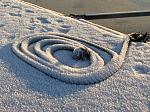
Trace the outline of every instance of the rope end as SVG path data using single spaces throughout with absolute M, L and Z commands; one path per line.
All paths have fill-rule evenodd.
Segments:
M 130 38 L 131 41 L 134 42 L 142 42 L 146 43 L 150 38 L 150 36 L 147 32 L 144 34 L 143 34 L 139 32 L 140 33 L 134 33 L 128 34 Z

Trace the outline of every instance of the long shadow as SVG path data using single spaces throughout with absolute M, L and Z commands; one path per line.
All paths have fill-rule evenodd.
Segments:
M 16 77 L 18 77 L 18 80 L 22 80 L 26 87 L 25 88 L 29 91 L 39 92 L 39 93 L 48 95 L 50 97 L 55 97 L 57 98 L 67 96 L 71 94 L 78 94 L 78 92 L 83 91 L 89 87 L 88 85 L 83 85 L 67 84 L 56 79 L 52 78 L 51 77 L 46 75 L 35 68 L 31 66 L 25 62 L 23 61 L 19 58 L 13 53 L 11 48 L 11 44 L 9 44 L 1 48 L 0 49 L 0 59 L 2 59 L 8 67 L 9 72 L 15 74 Z

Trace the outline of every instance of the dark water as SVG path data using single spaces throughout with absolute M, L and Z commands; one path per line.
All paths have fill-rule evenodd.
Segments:
M 46 8 L 60 12 L 66 14 L 74 13 L 75 14 L 93 13 L 112 12 L 125 11 L 144 10 L 150 10 L 150 0 L 23 0 L 25 1 L 33 3 Z M 107 27 L 112 29 L 117 30 L 124 33 L 139 32 L 150 32 L 150 16 L 148 17 L 143 17 L 129 18 L 113 19 L 109 19 L 93 20 L 91 21 L 96 23 Z

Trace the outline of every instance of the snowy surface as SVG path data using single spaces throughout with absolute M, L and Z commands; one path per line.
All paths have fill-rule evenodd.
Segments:
M 47 111 L 62 111 L 67 112 L 82 111 L 86 112 L 91 111 L 106 111 L 110 112 L 119 111 L 124 112 L 128 111 L 139 112 L 146 112 L 150 111 L 150 48 L 149 44 L 141 43 L 132 43 L 126 56 L 125 61 L 121 69 L 116 73 L 104 81 L 96 84 L 90 85 L 83 85 L 67 84 L 65 83 L 50 77 L 41 72 L 20 59 L 12 52 L 11 47 L 13 42 L 18 39 L 23 38 L 27 35 L 32 34 L 38 33 L 53 32 L 64 33 L 75 37 L 87 39 L 113 50 L 118 53 L 120 52 L 123 42 L 124 38 L 123 34 L 116 33 L 110 30 L 106 30 L 105 28 L 99 29 L 94 26 L 89 25 L 85 23 L 72 19 L 68 17 L 65 17 L 58 13 L 27 4 L 27 3 L 15 1 L 16 0 L 1 0 L 0 3 L 0 111 L 14 112 L 19 111 L 40 111 L 38 112 Z M 107 56 L 102 56 L 105 61 L 108 62 Z

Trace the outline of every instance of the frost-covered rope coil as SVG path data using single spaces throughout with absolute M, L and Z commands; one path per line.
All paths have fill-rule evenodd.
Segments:
M 118 71 L 122 64 L 123 63 L 130 39 L 127 35 L 127 37 L 124 42 L 122 49 L 119 55 L 115 52 L 109 49 L 84 39 L 74 37 L 69 35 L 58 33 L 48 33 L 46 34 L 37 34 L 28 36 L 20 40 L 15 41 L 13 44 L 12 49 L 15 54 L 20 57 L 20 58 L 41 71 L 52 77 L 68 83 L 77 84 L 91 84 L 96 83 L 102 81 L 106 79 Z M 90 62 L 89 66 L 81 68 L 77 68 L 68 66 L 61 62 L 52 55 L 57 51 L 62 50 L 64 50 L 62 49 L 73 51 L 73 50 L 78 47 L 85 48 L 90 52 Z M 104 61 L 97 52 L 90 47 L 88 46 L 91 46 L 103 51 L 107 53 L 112 56 L 111 61 L 105 64 Z M 44 47 L 47 46 L 49 47 Z

